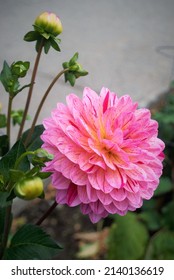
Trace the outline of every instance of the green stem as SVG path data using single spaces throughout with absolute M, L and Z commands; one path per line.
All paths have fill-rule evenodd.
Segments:
M 8 105 L 7 120 L 7 134 L 9 142 L 9 146 L 10 145 L 10 141 L 11 135 L 10 136 L 11 132 L 11 116 L 12 104 L 13 98 L 10 94 L 9 97 Z
M 41 55 L 43 47 L 43 45 L 44 41 L 42 40 L 40 44 L 39 50 L 38 50 L 34 66 L 31 79 L 31 83 L 29 84 L 31 84 L 29 88 L 28 95 L 24 111 L 22 120 L 18 134 L 17 140 L 18 139 L 21 137 L 24 126 L 26 119 L 30 103 L 32 95 L 34 85 L 35 81 L 35 79 L 38 67 Z
M 35 225 L 41 225 L 41 224 L 52 212 L 56 207 L 58 205 L 56 201 L 51 205 L 51 206 L 43 215 L 36 223 Z
M 5 252 L 5 250 L 7 246 L 8 239 L 11 223 L 11 213 L 12 205 L 8 205 L 10 206 L 7 206 L 6 211 L 6 213 L 4 225 L 4 230 L 3 234 L 1 247 L 0 250 L 0 259 L 3 259 L 3 256 Z
M 45 101 L 52 88 L 57 81 L 61 76 L 63 74 L 69 70 L 69 68 L 65 68 L 67 69 L 63 69 L 61 72 L 60 71 L 57 75 L 53 80 L 46 91 L 39 105 L 34 118 L 29 132 L 25 141 L 25 142 L 26 147 L 29 142 L 33 133 L 36 123 L 38 119 L 38 117 Z
M 36 154 L 32 151 L 27 151 L 21 155 L 17 160 L 15 164 L 14 169 L 17 169 L 20 163 L 23 159 L 25 157 L 28 155 L 32 155 Z

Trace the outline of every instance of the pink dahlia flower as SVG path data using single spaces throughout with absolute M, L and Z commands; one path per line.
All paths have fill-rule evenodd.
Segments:
M 156 121 L 151 119 L 150 111 L 147 109 L 137 109 L 137 103 L 133 103 L 130 96 L 126 95 L 119 98 L 115 93 L 111 92 L 106 88 L 103 87 L 99 95 L 90 88 L 85 88 L 83 94 L 82 100 L 74 94 L 67 95 L 67 106 L 61 103 L 57 103 L 57 108 L 53 110 L 51 118 L 45 119 L 44 122 L 45 131 L 41 137 L 44 143 L 43 148 L 54 155 L 54 159 L 46 164 L 45 171 L 53 172 L 52 177 L 52 184 L 57 190 L 56 201 L 61 204 L 67 204 L 71 206 L 79 205 L 83 214 L 88 214 L 93 224 L 109 214 L 115 214 L 124 215 L 129 211 L 133 211 L 141 207 L 144 199 L 150 199 L 159 183 L 159 178 L 162 173 L 162 166 L 164 143 L 157 137 L 158 129 L 158 125 Z

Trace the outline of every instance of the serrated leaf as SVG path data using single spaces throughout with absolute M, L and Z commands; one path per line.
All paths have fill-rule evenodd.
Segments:
M 44 129 L 43 125 L 37 125 L 34 130 L 30 141 L 27 146 L 27 150 L 34 151 L 38 149 L 42 146 L 43 142 L 40 137 L 44 130 Z M 29 130 L 28 130 L 24 132 L 22 136 L 22 141 L 25 142 L 25 140 L 28 134 Z
M 174 258 L 174 233 L 166 230 L 162 230 L 164 231 L 160 231 L 152 237 L 147 250 L 145 259 L 150 260 L 173 260 Z
M 60 247 L 56 242 L 52 240 L 50 236 L 47 234 L 38 226 L 27 224 L 20 228 L 13 237 L 10 245 L 6 252 L 5 257 L 5 259 L 10 260 L 21 260 L 42 259 L 50 259 L 57 254 Z
M 125 216 L 116 216 L 115 221 L 111 227 L 111 228 L 108 241 L 108 259 L 118 259 L 132 260 L 139 259 L 143 258 L 148 239 L 148 233 L 146 227 L 139 221 L 138 220 L 136 214 L 133 213 L 129 213 Z
M 1 158 L 0 163 L 0 174 L 2 174 L 4 182 L 5 183 L 7 183 L 9 181 L 10 177 L 10 169 L 13 169 L 15 165 L 16 161 L 26 150 L 22 142 L 23 141 L 19 141 L 17 142 L 16 142 L 9 152 Z M 23 171 L 25 172 L 25 171 L 29 170 L 30 166 L 30 164 L 26 156 L 20 163 L 18 168 Z

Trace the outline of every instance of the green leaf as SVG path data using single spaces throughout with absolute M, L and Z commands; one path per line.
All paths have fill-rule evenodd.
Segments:
M 5 192 L 1 192 L 0 190 L 0 208 L 6 207 L 7 206 L 11 204 L 11 203 L 8 199 L 8 198 L 10 194 L 11 193 Z
M 37 52 L 38 52 L 43 41 L 43 37 L 41 36 L 39 36 L 36 42 L 36 44 L 35 48 Z
M 6 91 L 9 92 L 9 88 L 11 87 L 13 82 L 12 79 L 12 75 L 11 70 L 9 66 L 6 61 L 4 61 L 3 66 L 3 68 L 0 75 L 0 80 L 2 83 Z
M 57 254 L 60 248 L 60 247 L 56 242 L 52 240 L 48 234 L 47 234 L 38 226 L 27 224 L 20 228 L 13 237 L 10 245 L 6 252 L 5 257 L 5 259 L 10 260 L 15 260 L 46 259 L 50 259 Z
M 150 210 L 152 211 L 146 211 L 139 214 L 138 217 L 146 224 L 147 228 L 151 231 L 155 231 L 159 230 L 162 224 L 161 223 L 161 218 L 159 214 L 154 210 Z
M 116 222 L 112 224 L 109 236 L 108 243 L 108 259 L 120 259 L 131 260 L 139 259 L 143 258 L 148 239 L 148 234 L 147 230 L 143 224 L 139 221 L 138 220 L 136 214 L 132 213 L 129 213 L 125 216 L 116 216 L 115 221 Z
M 141 209 L 144 211 L 149 210 L 149 211 L 153 211 L 156 207 L 156 200 L 153 198 L 149 199 L 151 200 L 144 200 L 143 204 Z
M 152 237 L 149 244 L 148 249 L 146 253 L 145 259 L 152 260 L 173 260 L 174 258 L 174 233 L 166 230 L 162 230 L 164 231 L 160 231 Z
M 55 50 L 60 52 L 61 51 L 59 46 L 57 42 L 52 38 L 50 36 L 50 41 L 51 45 Z
M 16 124 L 20 125 L 22 121 L 23 115 L 24 110 L 15 110 L 17 111 L 12 110 L 11 115 L 11 116 L 13 123 L 14 127 Z M 26 117 L 26 120 L 30 120 L 31 118 L 28 114 Z
M 1 208 L 0 206 L 0 245 L 1 247 L 2 238 L 4 229 L 5 215 L 6 211 L 4 210 L 7 208 Z
M 77 51 L 71 59 L 70 58 L 69 65 L 71 66 L 75 64 L 78 59 L 79 54 L 78 53 Z
M 72 86 L 76 85 L 75 84 L 76 79 L 74 74 L 69 72 L 67 73 L 65 73 L 66 79 L 67 82 L 68 80 L 71 86 Z
M 2 128 L 6 127 L 6 115 L 4 114 L 0 114 L 0 128 Z
M 50 34 L 46 32 L 42 32 L 41 34 L 47 41 L 50 37 Z
M 28 42 L 35 41 L 40 37 L 40 35 L 38 31 L 30 31 L 24 36 L 24 40 Z
M 67 62 L 63 62 L 65 63 L 62 63 L 63 68 L 65 69 L 69 68 L 69 63 Z
M 3 135 L 1 136 L 0 137 L 0 157 L 4 156 L 8 151 L 9 149 L 9 145 L 8 136 L 7 135 Z
M 14 95 L 18 90 L 20 85 L 18 79 L 18 77 L 12 73 L 11 69 L 7 63 L 8 62 L 4 61 L 3 68 L 0 75 L 0 79 L 6 91 L 6 92 L 10 93 L 11 96 L 15 96 Z
M 50 172 L 40 172 L 36 175 L 42 179 L 45 179 L 50 177 L 52 173 Z
M 36 125 L 30 141 L 27 146 L 27 150 L 32 151 L 34 151 L 38 149 L 42 146 L 43 142 L 40 137 L 44 130 L 44 129 L 43 125 L 37 125 L 37 127 Z M 22 141 L 25 142 L 25 140 L 28 134 L 29 130 L 28 130 L 24 132 L 22 136 Z
M 0 173 L 3 177 L 4 183 L 6 183 L 9 181 L 10 177 L 10 169 L 13 169 L 15 165 L 16 161 L 26 150 L 22 142 L 23 141 L 20 141 L 16 142 L 9 152 L 1 158 L 0 163 Z M 19 165 L 19 169 L 25 172 L 25 171 L 29 170 L 30 166 L 30 164 L 26 156 L 21 162 Z
M 162 219 L 163 225 L 170 229 L 170 230 L 174 230 L 174 201 L 171 201 L 171 202 L 166 205 L 166 206 L 162 208 Z
M 160 179 L 160 183 L 158 187 L 154 193 L 154 196 L 159 196 L 171 191 L 173 188 L 172 183 L 170 179 L 171 178 L 165 177 L 161 177 Z
M 51 44 L 50 40 L 45 40 L 44 44 L 44 48 L 45 54 L 47 54 L 51 46 Z
M 25 173 L 24 172 L 20 170 L 11 169 L 9 170 L 10 174 L 10 179 L 12 182 L 16 182 L 21 178 L 23 177 Z

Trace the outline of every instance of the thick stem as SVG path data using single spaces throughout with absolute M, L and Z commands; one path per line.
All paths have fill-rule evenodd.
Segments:
M 12 205 L 8 205 L 10 206 L 7 206 L 6 211 L 6 213 L 4 225 L 4 230 L 2 240 L 0 251 L 0 259 L 3 259 L 3 255 L 4 255 L 8 240 L 9 230 L 10 232 L 11 220 L 11 211 Z
M 57 81 L 60 77 L 63 74 L 69 70 L 69 68 L 65 68 L 67 69 L 63 69 L 61 72 L 60 71 L 57 75 L 53 80 L 51 83 L 43 96 L 43 97 L 39 105 L 34 118 L 30 129 L 26 139 L 25 142 L 25 146 L 26 144 L 26 147 L 29 142 L 33 133 L 36 123 L 38 119 L 38 117 L 45 101 L 52 88 Z
M 17 140 L 18 139 L 21 137 L 24 126 L 26 119 L 30 103 L 32 95 L 34 85 L 35 81 L 35 79 L 38 67 L 41 55 L 43 47 L 43 39 L 40 44 L 40 47 L 37 54 L 34 67 L 33 69 L 30 86 L 29 88 L 28 95 L 24 111 L 22 120 L 18 134 Z
M 52 212 L 56 207 L 58 205 L 56 201 L 52 204 L 52 205 L 47 211 L 47 212 L 43 214 L 43 215 L 36 223 L 36 225 L 41 225 L 41 224 Z
M 11 134 L 10 136 L 11 132 L 11 115 L 12 105 L 13 97 L 9 95 L 8 107 L 7 118 L 7 133 L 9 144 L 10 146 L 10 142 Z

